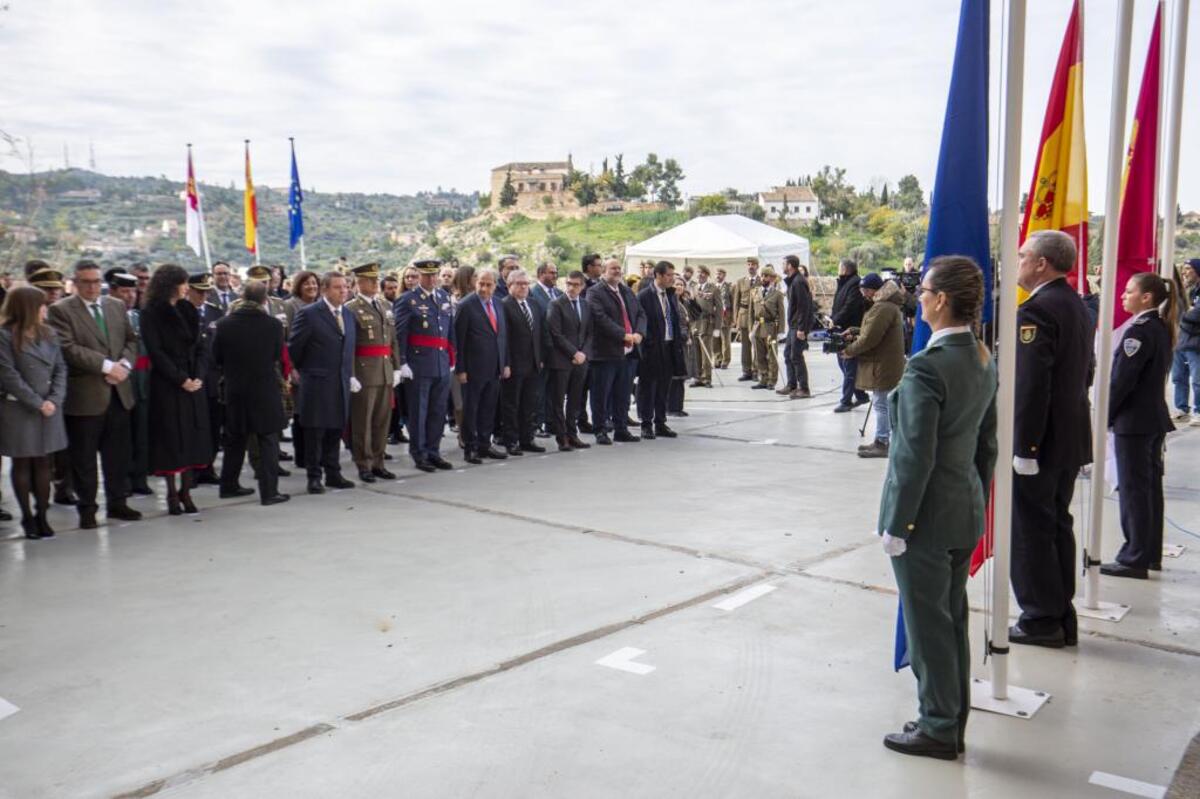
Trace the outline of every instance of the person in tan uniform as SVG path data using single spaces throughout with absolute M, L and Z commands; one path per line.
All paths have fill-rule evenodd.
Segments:
M 722 310 L 718 335 L 718 346 L 714 347 L 713 354 L 717 369 L 724 369 L 728 367 L 731 360 L 731 331 L 733 320 L 732 284 L 727 281 L 726 269 L 718 268 L 715 275 L 715 280 L 722 304 Z
M 733 323 L 738 332 L 741 351 L 742 374 L 737 380 L 747 381 L 756 379 L 751 331 L 754 322 L 750 309 L 751 297 L 760 286 L 758 274 L 759 265 L 757 258 L 747 258 L 747 276 L 740 278 L 735 284 L 732 290 L 732 302 L 734 317 Z
M 709 267 L 702 265 L 697 269 L 698 277 L 695 287 L 690 291 L 693 302 L 691 328 L 696 366 L 696 378 L 690 387 L 711 387 L 714 361 L 717 356 L 714 350 L 715 337 L 719 331 L 723 307 L 719 290 L 716 284 L 710 281 L 711 273 Z
M 351 394 L 350 420 L 352 456 L 364 483 L 373 483 L 379 478 L 390 480 L 396 478 L 384 465 L 391 409 L 392 390 L 399 381 L 399 360 L 396 344 L 394 313 L 380 295 L 380 264 L 372 262 L 352 269 L 357 285 L 357 295 L 345 305 L 356 321 L 357 331 Z
M 771 265 L 767 265 L 761 272 L 761 284 L 750 296 L 750 315 L 752 320 L 756 371 L 760 380 L 753 389 L 772 389 L 778 381 L 778 366 L 777 343 L 785 319 L 784 296 L 776 287 L 776 275 Z

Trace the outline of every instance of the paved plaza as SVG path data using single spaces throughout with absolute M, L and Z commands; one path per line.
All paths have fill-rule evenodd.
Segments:
M 1079 647 L 1058 651 L 1014 647 L 1010 682 L 1051 693 L 1052 700 L 1030 721 L 976 712 L 967 731 L 967 755 L 956 763 L 909 758 L 884 750 L 880 738 L 915 716 L 915 681 L 890 669 L 896 601 L 890 566 L 873 531 L 885 461 L 855 457 L 865 409 L 835 416 L 837 369 L 829 356 L 813 354 L 814 399 L 793 402 L 736 382 L 736 368 L 718 373 L 725 386 L 688 391 L 689 418 L 672 420 L 680 438 L 521 458 L 427 475 L 412 470 L 401 447 L 391 447 L 402 480 L 312 497 L 298 474 L 281 482 L 294 500 L 277 508 L 217 499 L 215 487 L 197 490 L 198 517 L 167 517 L 161 496 L 135 502 L 151 519 L 80 532 L 70 511 L 54 511 L 55 540 L 25 542 L 12 524 L 0 536 L 0 591 L 0 797 L 373 797 L 982 797 L 1120 797 L 1108 776 L 1165 787 L 1200 722 L 1200 428 L 1185 429 L 1169 437 L 1166 542 L 1187 547 L 1148 582 L 1103 579 L 1104 598 L 1133 606 L 1121 624 L 1083 619 Z M 1107 503 L 1106 561 L 1120 542 L 1115 501 Z M 982 661 L 982 612 L 971 618 L 977 677 L 988 676 Z M 970 583 L 972 606 L 983 607 L 982 579 Z

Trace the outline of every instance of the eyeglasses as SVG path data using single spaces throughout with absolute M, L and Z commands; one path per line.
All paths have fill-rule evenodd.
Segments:
M 940 292 L 933 289 L 923 286 L 919 286 L 919 295 L 925 293 L 923 292 L 928 292 L 936 294 Z

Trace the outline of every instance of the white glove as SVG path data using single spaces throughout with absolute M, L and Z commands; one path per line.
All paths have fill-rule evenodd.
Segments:
M 1014 456 L 1013 461 L 1013 468 L 1016 473 L 1023 476 L 1036 476 L 1039 472 L 1039 466 L 1036 459 L 1030 459 Z
M 362 385 L 360 381 L 355 377 L 351 376 L 349 380 L 349 388 L 351 393 L 357 393 L 362 390 Z
M 907 542 L 903 539 L 891 536 L 886 530 L 882 535 L 883 548 L 886 554 L 892 557 L 896 557 L 905 553 L 907 548 Z
M 411 368 L 406 362 L 397 372 L 397 382 L 414 379 L 414 376 Z
M 393 375 L 392 384 L 393 388 L 398 387 L 401 381 L 401 374 L 399 370 L 394 370 Z

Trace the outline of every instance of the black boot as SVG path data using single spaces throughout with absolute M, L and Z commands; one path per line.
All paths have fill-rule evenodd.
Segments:
M 26 539 L 37 540 L 43 537 L 39 529 L 35 518 L 29 517 L 23 517 L 20 522 Z
M 56 534 L 52 527 L 48 523 L 46 508 L 40 508 L 37 513 L 35 519 L 36 526 L 41 538 L 50 538 L 55 536 Z

